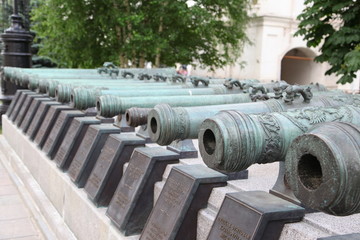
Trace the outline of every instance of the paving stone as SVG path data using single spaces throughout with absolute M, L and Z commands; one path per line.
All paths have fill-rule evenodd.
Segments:
M 0 175 L 0 186 L 13 185 L 13 183 L 11 179 L 8 175 Z
M 22 200 L 20 196 L 18 195 L 3 195 L 5 196 L 0 196 L 0 206 L 4 206 L 17 204 L 21 204 L 22 202 Z
M 39 236 L 39 234 L 33 226 L 33 224 L 29 218 L 24 218 L 22 219 L 11 220 L 5 221 L 0 221 L 0 239 L 16 239 L 22 237 L 26 237 L 29 239 L 34 239 L 30 237 L 35 237 L 35 239 Z
M 23 218 L 30 217 L 30 215 L 28 211 L 23 204 L 11 204 L 13 205 L 1 206 L 0 207 L 0 221 L 3 220 L 11 220 Z
M 14 195 L 18 194 L 16 187 L 13 185 L 4 185 L 6 186 L 1 186 L 0 189 L 0 196 L 9 195 Z

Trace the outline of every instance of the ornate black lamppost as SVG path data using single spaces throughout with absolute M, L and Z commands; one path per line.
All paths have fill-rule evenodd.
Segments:
M 14 0 L 14 11 L 11 17 L 11 25 L 4 33 L 0 35 L 0 38 L 3 44 L 3 49 L 1 53 L 3 56 L 3 66 L 19 67 L 24 68 L 31 68 L 32 64 L 31 55 L 31 43 L 33 38 L 29 31 L 23 28 L 23 24 L 22 19 L 18 14 L 18 1 Z M 9 104 L 12 95 L 16 92 L 17 86 L 9 81 L 4 81 L 4 79 L 1 79 L 1 87 L 3 96 L 0 96 L 0 100 L 2 100 L 4 105 Z M 0 107 L 0 115 L 3 111 L 4 107 Z

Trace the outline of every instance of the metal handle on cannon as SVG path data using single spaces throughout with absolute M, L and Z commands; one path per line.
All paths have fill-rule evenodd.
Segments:
M 179 83 L 184 83 L 186 82 L 186 78 L 179 74 L 177 74 L 173 76 L 171 80 L 173 83 L 176 83 L 181 82 Z
M 135 76 L 132 72 L 128 71 L 122 71 L 121 76 L 124 78 L 128 78 L 129 75 L 131 77 L 129 78 L 134 78 Z
M 207 86 L 208 86 L 210 82 L 209 79 L 196 77 L 191 77 L 190 80 L 192 84 L 196 87 L 198 86 L 201 81 L 202 85 Z
M 244 89 L 244 85 L 246 85 L 242 83 L 238 80 L 234 79 L 229 78 L 231 79 L 227 79 L 223 85 L 229 89 L 232 89 L 234 86 L 238 87 L 243 90 Z
M 313 96 L 312 92 L 310 87 L 303 87 L 296 85 L 291 85 L 293 86 L 288 86 L 285 91 L 286 94 L 284 98 L 285 103 L 290 104 L 292 104 L 295 98 L 300 94 L 301 94 L 304 99 L 305 104 L 306 103 L 309 103 Z
M 167 77 L 160 74 L 154 74 L 152 78 L 156 81 L 162 81 L 166 82 L 167 78 Z
M 152 76 L 146 73 L 139 73 L 138 78 L 140 80 L 149 80 L 153 77 Z

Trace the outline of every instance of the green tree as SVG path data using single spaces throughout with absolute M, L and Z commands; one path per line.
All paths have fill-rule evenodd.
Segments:
M 101 65 L 104 61 L 112 61 L 125 68 L 129 60 L 136 66 L 143 68 L 145 61 L 151 61 L 155 66 L 166 65 L 171 66 L 177 62 L 188 63 L 198 61 L 202 66 L 221 67 L 235 61 L 241 53 L 243 46 L 248 40 L 245 33 L 245 28 L 248 21 L 249 0 L 201 0 L 197 1 L 179 0 L 149 0 L 145 1 L 133 0 L 40 0 L 41 4 L 32 13 L 32 19 L 37 23 L 34 27 L 39 37 L 43 38 L 44 48 L 40 49 L 40 54 L 44 54 L 56 59 L 66 67 L 93 67 Z
M 327 75 L 334 74 L 340 77 L 338 82 L 343 84 L 352 82 L 356 76 L 355 74 L 360 68 L 360 2 L 356 0 L 344 0 L 340 1 L 334 0 L 305 0 L 305 8 L 302 13 L 297 17 L 300 21 L 299 28 L 295 35 L 302 36 L 307 43 L 307 47 L 320 47 L 321 54 L 314 59 L 318 62 L 328 62 L 331 66 L 326 73 Z

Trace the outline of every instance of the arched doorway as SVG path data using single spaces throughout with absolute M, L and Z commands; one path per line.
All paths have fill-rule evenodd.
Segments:
M 290 84 L 298 84 L 300 85 L 313 83 L 318 82 L 320 77 L 321 65 L 312 61 L 316 55 L 312 50 L 305 48 L 294 48 L 287 52 L 282 59 L 281 64 L 281 80 L 283 80 Z

